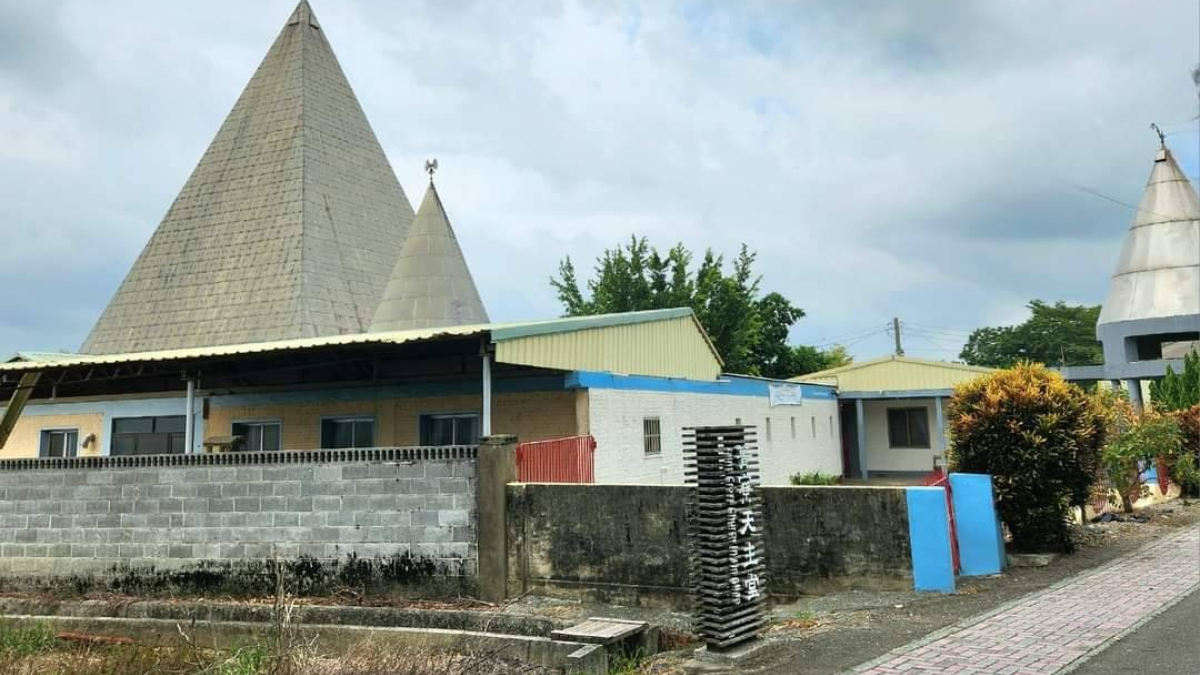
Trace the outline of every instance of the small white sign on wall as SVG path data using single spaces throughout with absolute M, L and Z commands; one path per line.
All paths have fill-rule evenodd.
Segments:
M 769 392 L 769 403 L 771 407 L 782 405 L 802 405 L 802 385 L 789 383 L 772 382 L 768 384 Z

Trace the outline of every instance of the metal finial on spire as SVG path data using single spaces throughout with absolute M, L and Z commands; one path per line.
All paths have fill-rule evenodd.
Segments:
M 1152 122 L 1149 126 L 1158 136 L 1160 140 L 1160 145 L 1165 148 L 1165 135 L 1157 124 Z
M 434 174 L 438 168 L 438 160 L 435 158 L 425 162 L 425 171 L 429 174 L 430 180 L 431 185 L 432 183 Z

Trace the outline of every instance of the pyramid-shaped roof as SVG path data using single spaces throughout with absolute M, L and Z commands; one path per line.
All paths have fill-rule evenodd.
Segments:
M 86 353 L 111 353 L 240 343 L 363 332 L 368 326 L 413 218 L 413 211 L 307 0 L 298 4 L 194 170 L 80 349 Z
M 1124 243 L 1098 323 L 1102 324 L 1200 314 L 1200 201 L 1194 188 L 1165 144 L 1158 151 L 1150 177 Z
M 370 327 L 371 332 L 390 331 L 487 323 L 488 318 L 467 264 L 435 186 L 431 181 L 402 249 Z

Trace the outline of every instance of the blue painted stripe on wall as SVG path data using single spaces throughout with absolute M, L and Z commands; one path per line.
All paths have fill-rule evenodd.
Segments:
M 210 397 L 210 405 L 217 407 L 346 401 L 355 401 L 396 398 L 416 398 L 438 396 L 469 395 L 482 394 L 482 384 L 479 380 L 464 379 L 451 381 L 368 387 L 269 392 L 241 394 L 215 395 Z M 565 388 L 562 376 L 493 380 L 493 392 L 498 394 L 561 391 Z
M 726 376 L 716 381 L 703 381 L 643 376 L 621 375 L 606 372 L 574 371 L 567 374 L 565 380 L 567 388 L 581 388 L 650 391 L 761 397 L 769 396 L 769 381 L 735 376 Z M 803 399 L 820 400 L 837 400 L 835 388 L 809 384 L 783 383 L 793 386 L 800 386 Z
M 934 487 L 908 487 L 906 491 L 913 568 L 914 588 L 918 591 L 952 593 L 955 589 L 955 578 L 949 532 L 949 518 L 944 488 Z
M 119 400 L 63 403 L 30 403 L 22 413 L 22 416 L 34 417 L 52 415 L 91 414 L 101 414 L 103 418 L 103 432 L 101 438 L 101 455 L 111 455 L 112 418 L 153 416 L 186 415 L 186 397 L 180 396 L 175 398 L 117 399 Z M 200 398 L 196 397 L 194 413 L 196 452 L 200 449 L 205 430 L 205 422 L 200 414 Z
M 997 574 L 1003 570 L 1005 562 L 1005 553 L 998 514 L 996 510 L 991 476 L 982 474 L 955 474 L 949 476 L 955 513 L 955 522 L 960 555 L 961 573 L 965 576 L 983 576 Z

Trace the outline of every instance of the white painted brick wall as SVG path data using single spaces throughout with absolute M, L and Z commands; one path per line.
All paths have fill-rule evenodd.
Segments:
M 836 401 L 806 399 L 801 406 L 770 406 L 767 397 L 603 389 L 589 389 L 590 429 L 597 442 L 596 461 L 596 482 L 601 483 L 683 483 L 682 427 L 732 423 L 740 418 L 742 423 L 757 425 L 763 485 L 786 485 L 791 474 L 817 471 L 833 474 L 842 474 L 842 460 Z M 645 455 L 643 440 L 643 418 L 656 416 L 661 420 L 662 452 L 658 455 Z M 765 430 L 768 417 L 771 421 L 770 440 Z M 793 418 L 795 422 L 795 438 L 792 434 Z

